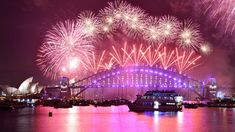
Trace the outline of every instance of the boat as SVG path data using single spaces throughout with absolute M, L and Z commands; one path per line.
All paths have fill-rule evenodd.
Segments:
M 46 100 L 42 100 L 42 105 L 46 107 L 48 107 L 46 106 L 52 107 L 59 102 L 61 101 L 58 99 L 48 99 Z
M 127 105 L 132 102 L 129 101 L 129 100 L 121 98 L 122 99 L 118 99 L 110 100 L 111 105 L 116 106 L 123 105 Z
M 67 101 L 59 101 L 61 102 L 56 102 L 58 103 L 54 104 L 54 108 L 72 108 L 74 106 Z
M 184 106 L 184 108 L 194 109 L 198 108 L 198 104 L 190 103 L 185 103 Z
M 208 102 L 207 103 L 207 107 L 222 107 L 231 108 L 235 108 L 235 99 L 233 98 L 224 98 L 222 99 L 218 99 L 212 100 Z
M 70 102 L 74 105 L 72 106 L 89 106 L 90 104 L 88 100 L 73 100 Z
M 130 111 L 168 111 L 175 111 L 173 112 L 181 111 L 182 109 L 182 103 L 183 97 L 178 95 L 178 94 L 173 91 L 169 91 L 163 90 L 164 91 L 154 90 L 150 90 L 152 91 L 147 91 L 143 96 L 141 95 L 137 95 L 137 99 L 132 103 L 128 104 Z

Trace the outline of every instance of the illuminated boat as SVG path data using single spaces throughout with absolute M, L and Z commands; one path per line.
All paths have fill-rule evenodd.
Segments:
M 147 91 L 143 96 L 141 95 L 137 95 L 137 99 L 132 103 L 131 102 L 128 106 L 131 112 L 132 111 L 176 111 L 174 112 L 181 111 L 182 109 L 182 103 L 183 97 L 178 95 L 178 94 L 173 91 L 161 91 L 155 90 L 153 91 Z

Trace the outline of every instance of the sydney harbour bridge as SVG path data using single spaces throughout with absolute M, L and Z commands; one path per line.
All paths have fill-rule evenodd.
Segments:
M 121 96 L 130 89 L 134 89 L 137 91 L 133 94 L 143 94 L 147 90 L 154 90 L 158 89 L 165 90 L 174 90 L 178 92 L 186 98 L 204 98 L 204 83 L 183 74 L 179 74 L 179 73 L 173 70 L 166 70 L 162 68 L 158 67 L 144 66 L 129 66 L 125 67 L 116 67 L 109 70 L 102 71 L 84 78 L 73 83 L 67 86 L 70 90 L 73 96 L 78 96 L 83 95 L 90 90 L 97 94 L 97 90 L 103 91 L 98 93 L 100 94 L 104 94 L 104 92 L 109 90 L 118 92 L 123 91 L 119 94 L 116 96 Z M 101 96 L 97 95 L 95 96 Z

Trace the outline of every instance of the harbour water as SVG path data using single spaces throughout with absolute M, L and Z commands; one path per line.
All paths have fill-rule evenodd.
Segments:
M 173 132 L 179 131 L 192 132 L 202 132 L 200 131 L 213 132 L 217 131 L 224 132 L 231 132 L 235 130 L 235 108 L 210 108 L 204 107 L 196 109 L 185 109 L 181 112 L 148 112 L 140 113 L 130 112 L 127 106 L 96 107 L 93 106 L 75 107 L 67 109 L 57 109 L 50 107 L 39 106 L 32 108 L 25 108 L 12 111 L 0 111 L 0 122 L 1 126 L 0 131 L 7 132 L 76 132 L 107 132 L 139 132 L 150 131 Z M 52 118 L 47 114 L 52 111 Z

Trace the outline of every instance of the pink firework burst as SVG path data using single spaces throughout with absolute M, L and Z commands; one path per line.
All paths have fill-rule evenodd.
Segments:
M 159 52 L 160 62 L 161 63 L 160 66 L 161 66 L 166 70 L 173 65 L 174 65 L 174 64 L 177 60 L 176 55 L 175 57 L 175 52 L 174 50 L 170 51 L 172 50 L 167 51 L 167 49 L 165 46 L 162 51 Z
M 208 16 L 211 20 L 212 23 L 214 23 L 215 27 L 222 26 L 225 32 L 225 33 L 230 32 L 232 34 L 235 28 L 235 19 L 234 21 L 235 13 L 235 1 L 233 0 L 201 0 L 202 3 L 201 3 L 204 8 L 204 13 L 208 15 Z
M 177 56 L 176 67 L 177 69 L 180 74 L 184 73 L 198 66 L 200 64 L 195 63 L 201 58 L 201 56 L 197 56 L 193 54 L 195 53 L 193 51 L 189 53 L 184 52 L 186 51 L 180 52 L 179 51 L 176 47 L 176 58 Z

